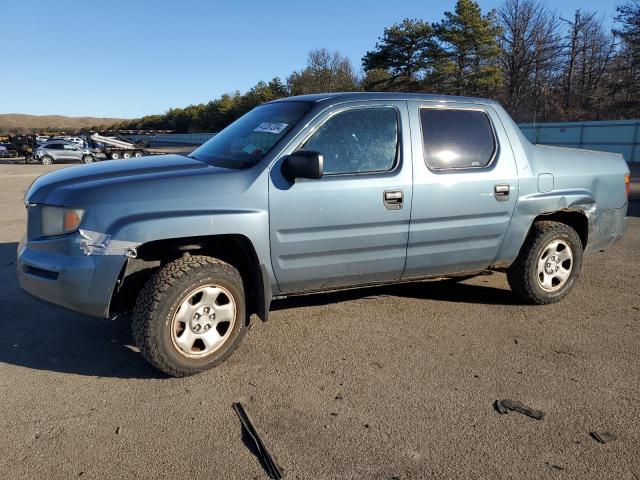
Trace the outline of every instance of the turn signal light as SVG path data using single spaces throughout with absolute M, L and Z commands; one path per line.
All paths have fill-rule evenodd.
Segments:
M 625 187 L 627 199 L 629 198 L 630 194 L 630 185 L 631 187 L 630 180 L 630 173 L 627 173 L 625 176 Z
M 79 215 L 77 210 L 66 210 L 65 212 L 63 226 L 65 231 L 73 231 L 77 229 L 80 224 L 81 219 Z

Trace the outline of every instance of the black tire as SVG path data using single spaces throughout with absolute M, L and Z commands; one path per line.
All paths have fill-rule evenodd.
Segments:
M 19 157 L 19 153 L 15 150 L 8 150 L 8 154 L 9 158 L 15 158 Z
M 110 154 L 110 158 L 114 160 L 120 159 L 120 153 L 118 152 L 113 152 Z
M 139 294 L 133 313 L 132 325 L 133 337 L 144 358 L 161 371 L 171 376 L 180 377 L 191 375 L 210 369 L 226 360 L 239 345 L 247 330 L 248 319 L 242 278 L 238 270 L 229 264 L 211 257 L 203 256 L 191 256 L 176 260 L 163 267 L 153 275 Z M 209 285 L 215 285 L 221 287 L 231 294 L 235 303 L 235 320 L 225 341 L 215 350 L 205 356 L 194 358 L 185 355 L 175 343 L 174 316 L 191 292 Z
M 40 157 L 40 162 L 44 165 L 50 165 L 54 163 L 54 161 L 52 157 L 48 155 L 43 155 L 45 156 Z
M 122 158 L 124 159 L 128 159 L 132 157 L 132 153 L 130 152 L 125 152 L 122 154 Z
M 96 160 L 95 159 L 93 155 L 85 155 L 82 157 L 82 161 L 87 164 L 92 163 Z
M 566 224 L 550 221 L 539 221 L 534 223 L 517 258 L 507 271 L 507 278 L 512 291 L 525 302 L 538 305 L 553 303 L 562 299 L 570 292 L 578 278 L 581 269 L 583 252 L 583 246 L 580 238 L 575 230 Z M 570 247 L 572 256 L 569 264 L 571 268 L 569 275 L 564 282 L 552 291 L 548 291 L 542 286 L 538 269 L 538 263 L 548 246 L 557 240 L 561 241 Z
M 138 150 L 136 150 L 135 152 L 134 150 L 133 157 L 135 158 L 139 158 L 143 156 L 143 152 L 142 152 Z

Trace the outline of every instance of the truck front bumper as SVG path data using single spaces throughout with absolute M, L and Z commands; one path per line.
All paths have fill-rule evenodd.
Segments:
M 24 238 L 18 245 L 17 260 L 17 275 L 21 289 L 38 298 L 84 314 L 100 317 L 107 317 L 112 296 L 118 277 L 126 260 L 123 255 L 67 255 L 57 251 L 57 240 L 40 240 L 28 243 Z

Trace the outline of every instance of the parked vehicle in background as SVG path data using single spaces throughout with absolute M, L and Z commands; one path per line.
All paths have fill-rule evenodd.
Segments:
M 85 163 L 93 163 L 96 159 L 96 155 L 89 149 L 82 148 L 75 144 L 69 142 L 58 140 L 53 140 L 37 147 L 34 153 L 34 158 L 45 165 L 49 165 L 55 162 L 60 162 L 81 161 Z
M 131 310 L 133 335 L 143 357 L 168 375 L 183 376 L 206 370 L 224 361 L 242 341 L 252 313 L 266 321 L 272 298 L 343 288 L 477 274 L 487 269 L 505 271 L 513 292 L 525 303 L 546 304 L 563 299 L 577 283 L 584 254 L 608 248 L 625 233 L 630 171 L 621 155 L 532 145 L 498 102 L 475 98 L 389 93 L 351 93 L 292 97 L 264 104 L 247 113 L 188 156 L 169 155 L 59 170 L 36 179 L 27 193 L 28 230 L 18 249 L 18 275 L 21 287 L 35 296 L 86 314 L 104 317 Z
M 50 138 L 47 136 L 36 136 L 36 142 L 39 143 L 45 143 L 45 142 L 49 141 Z
M 0 157 L 5 158 L 16 158 L 20 156 L 20 152 L 21 150 L 19 146 L 13 143 L 4 142 L 0 142 Z
M 120 159 L 137 158 L 147 155 L 148 153 L 142 146 L 134 143 L 120 136 L 104 135 L 95 133 L 90 136 L 91 143 L 103 153 L 107 158 L 115 160 Z
M 67 136 L 56 136 L 52 138 L 54 139 L 52 140 L 61 140 L 69 142 L 74 144 L 82 148 L 83 147 L 85 146 L 85 140 L 79 137 Z

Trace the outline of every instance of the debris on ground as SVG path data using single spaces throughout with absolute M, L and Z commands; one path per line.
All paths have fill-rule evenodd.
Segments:
M 542 420 L 544 416 L 544 412 L 537 410 L 531 408 L 527 406 L 516 400 L 505 399 L 503 400 L 496 400 L 494 403 L 494 408 L 501 414 L 506 414 L 510 411 L 515 411 L 522 414 L 526 415 L 537 420 Z
M 121 432 L 121 428 L 119 425 L 116 429 L 115 433 L 118 434 L 122 433 Z
M 545 462 L 546 465 L 556 470 L 563 471 L 565 470 L 565 468 L 561 466 L 554 464 L 548 463 L 550 462 Z
M 616 440 L 617 436 L 611 433 L 607 432 L 600 433 L 598 432 L 593 431 L 588 433 L 597 443 L 604 444 L 610 443 Z
M 243 430 L 251 439 L 256 449 L 257 450 L 252 452 L 257 456 L 261 464 L 271 479 L 278 480 L 283 478 L 283 472 L 281 468 L 278 464 L 274 456 L 270 453 L 258 432 L 251 418 L 243 405 L 239 402 L 232 404 L 242 424 Z

